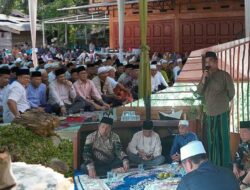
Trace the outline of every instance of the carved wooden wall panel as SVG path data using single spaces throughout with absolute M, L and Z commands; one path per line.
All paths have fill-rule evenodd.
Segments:
M 174 21 L 149 21 L 148 26 L 147 32 L 148 32 L 147 42 L 149 47 L 150 47 L 150 52 L 158 51 L 159 52 L 170 51 L 174 51 Z M 139 48 L 140 46 L 140 31 L 139 22 L 126 22 L 125 24 L 124 39 L 124 47 L 125 49 L 134 48 Z M 114 42 L 115 48 L 118 48 L 118 23 L 114 21 L 113 25 L 114 29 L 114 35 L 115 39 Z
M 183 20 L 185 19 L 180 20 L 180 32 L 179 37 L 180 35 L 180 52 L 186 52 L 186 51 L 190 52 L 193 50 L 199 49 L 211 46 L 217 44 L 219 44 L 234 40 L 240 37 L 240 36 L 244 30 L 244 18 L 232 17 L 230 18 L 219 18 L 201 19 Z

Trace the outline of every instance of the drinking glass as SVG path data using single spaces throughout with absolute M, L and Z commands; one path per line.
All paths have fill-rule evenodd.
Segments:
M 83 115 L 84 113 L 84 109 L 80 109 L 80 114 Z
M 112 171 L 108 171 L 107 174 L 107 178 L 108 182 L 112 182 L 113 176 L 113 172 Z
M 144 167 L 143 164 L 139 164 L 138 167 L 139 172 L 142 173 L 144 171 Z
M 117 173 L 116 172 L 112 172 L 113 176 L 112 174 L 112 181 L 115 182 L 116 182 L 117 178 Z

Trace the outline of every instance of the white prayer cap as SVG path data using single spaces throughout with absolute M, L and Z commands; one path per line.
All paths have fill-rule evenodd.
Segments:
M 157 62 L 157 65 L 160 66 L 161 64 L 161 62 Z
M 47 61 L 53 61 L 53 58 L 48 58 Z
M 21 69 L 30 69 L 26 66 L 22 66 Z
M 188 128 L 189 124 L 189 121 L 185 120 L 180 120 L 179 123 L 179 127 L 180 125 L 187 126 Z
M 206 154 L 206 152 L 203 145 L 201 141 L 191 141 L 180 149 L 181 161 L 182 161 L 193 156 L 200 154 Z
M 59 62 L 54 62 L 55 63 L 51 64 L 52 66 L 52 68 L 56 68 L 59 67 Z
M 167 63 L 169 64 L 174 63 L 173 60 L 171 60 Z
M 98 70 L 97 74 L 101 74 L 109 71 L 107 67 L 103 66 L 101 67 L 99 67 Z
M 37 71 L 35 70 L 37 69 L 33 68 L 28 69 L 31 71 L 29 72 L 32 72 Z
M 182 62 L 182 60 L 183 59 L 179 58 L 175 61 L 177 61 L 177 63 Z
M 135 61 L 134 57 L 130 59 L 129 62 L 130 63 L 135 62 Z
M 30 62 L 26 62 L 25 61 L 24 66 L 30 66 L 32 63 L 32 61 L 28 61 Z
M 160 60 L 161 64 L 168 64 L 168 61 L 163 59 Z
M 11 67 L 7 64 L 0 64 L 0 68 L 6 67 L 10 68 Z
M 127 65 L 128 63 L 125 59 L 122 63 L 123 65 Z
M 108 71 L 114 70 L 112 71 L 116 72 L 116 69 L 115 68 L 111 66 L 107 66 Z
M 89 57 L 86 57 L 85 60 L 85 62 L 91 62 L 91 61 Z
M 48 72 L 44 69 L 40 69 L 37 71 L 40 71 L 42 73 Z
M 21 58 L 17 58 L 15 62 L 22 62 L 22 59 Z
M 48 64 L 48 63 L 44 65 L 44 69 L 48 69 L 53 67 L 53 65 L 52 64 Z
M 153 70 L 153 69 L 157 69 L 156 65 L 150 65 L 150 69 Z

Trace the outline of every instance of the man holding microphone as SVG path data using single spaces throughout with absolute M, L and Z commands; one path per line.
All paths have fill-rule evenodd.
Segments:
M 218 60 L 217 56 L 215 52 L 206 52 L 205 57 L 205 66 L 206 70 L 204 71 L 200 82 L 197 88 L 197 92 L 201 95 L 204 96 L 206 108 L 207 122 L 208 131 L 207 132 L 209 159 L 215 164 L 219 166 L 229 166 L 231 161 L 230 148 L 230 143 L 229 112 L 229 102 L 234 98 L 235 92 L 233 80 L 229 73 L 223 71 L 218 68 Z

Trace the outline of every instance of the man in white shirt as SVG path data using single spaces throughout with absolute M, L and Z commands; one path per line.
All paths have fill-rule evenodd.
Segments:
M 3 109 L 3 92 L 7 85 L 8 85 L 10 77 L 10 69 L 7 67 L 3 67 L 1 68 L 0 69 L 0 115 L 2 115 Z
M 154 93 L 160 90 L 162 90 L 166 88 L 168 86 L 167 83 L 161 73 L 157 70 L 157 66 L 156 65 L 152 65 L 150 66 L 151 70 L 151 89 L 152 93 Z
M 130 76 L 133 68 L 133 65 L 132 64 L 129 64 L 125 65 L 125 72 L 122 74 L 120 76 L 118 80 L 118 82 L 122 83 L 124 86 L 127 86 L 127 82 L 128 83 L 131 81 L 132 77 Z
M 98 91 L 101 95 L 103 100 L 107 103 L 114 107 L 122 105 L 122 101 L 114 94 L 111 82 L 108 76 L 109 68 L 105 66 L 103 66 L 98 69 L 98 76 L 94 77 L 92 80 L 96 87 Z
M 142 129 L 143 130 L 136 133 L 135 133 L 132 139 L 127 148 L 127 151 L 129 158 L 130 161 L 136 164 L 142 164 L 149 167 L 163 164 L 164 160 L 165 160 L 164 156 L 161 155 L 162 151 L 161 141 L 159 135 L 155 132 L 153 130 L 153 122 L 151 121 L 144 121 Z
M 8 123 L 12 122 L 14 118 L 22 116 L 20 115 L 29 109 L 30 109 L 30 105 L 27 99 L 26 89 L 30 81 L 30 73 L 29 69 L 18 69 L 16 73 L 17 77 L 17 80 L 12 83 L 6 90 L 6 93 L 4 93 L 3 108 L 4 112 L 3 113 L 3 117 L 4 123 Z
M 65 79 L 65 70 L 62 68 L 58 68 L 60 69 L 55 70 L 56 80 L 50 83 L 49 88 L 49 103 L 52 107 L 52 111 L 59 115 L 60 114 L 64 115 L 67 114 L 68 111 L 72 105 L 73 102 L 76 97 L 76 92 L 71 82 Z
M 95 44 L 91 41 L 89 45 L 89 51 L 94 51 L 95 49 Z
M 179 75 L 182 68 L 182 60 L 180 57 L 178 60 L 177 58 L 177 63 L 175 65 L 173 69 L 174 79 L 174 81 L 176 81 L 178 77 L 178 75 Z
M 53 70 L 55 69 L 53 68 L 54 66 L 51 62 L 50 64 L 48 63 L 44 65 L 44 69 L 45 69 L 48 75 L 48 82 L 50 83 L 55 79 L 55 75 Z
M 83 51 L 77 59 L 80 63 L 83 63 L 87 55 L 87 53 L 85 49 Z
M 74 70 L 75 66 L 72 62 L 70 62 L 66 65 L 67 69 L 67 70 L 65 74 L 66 79 L 69 80 L 71 79 L 71 72 L 73 68 Z
M 125 104 L 134 100 L 132 100 L 132 95 L 128 88 L 126 88 L 120 83 L 115 80 L 115 76 L 116 70 L 115 68 L 111 66 L 107 66 L 108 72 L 108 76 L 107 78 L 110 82 L 115 95 L 119 97 L 121 97 L 121 102 L 122 100 L 123 104 Z

